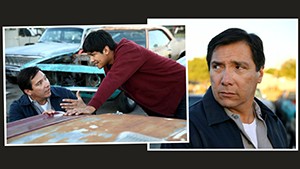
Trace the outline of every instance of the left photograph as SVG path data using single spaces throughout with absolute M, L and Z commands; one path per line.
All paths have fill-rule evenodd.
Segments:
M 187 80 L 185 48 L 185 25 L 113 24 L 115 25 L 75 25 L 53 26 L 16 26 L 2 27 L 4 56 L 3 60 L 5 72 L 3 83 L 5 92 L 4 102 L 5 146 L 41 145 L 92 144 L 114 144 L 184 142 L 188 142 L 187 123 Z

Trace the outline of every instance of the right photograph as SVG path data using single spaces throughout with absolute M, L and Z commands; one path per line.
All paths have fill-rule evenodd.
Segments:
M 148 150 L 227 150 L 231 149 L 236 150 L 298 150 L 298 105 L 296 100 L 298 91 L 297 87 L 298 31 L 298 19 L 288 18 L 240 19 L 219 19 L 174 19 L 173 22 L 178 22 L 186 25 L 186 41 L 188 76 L 188 90 L 189 94 L 188 105 L 188 124 L 189 128 L 188 143 L 178 143 L 148 144 Z M 148 24 L 161 22 L 163 20 L 148 19 Z

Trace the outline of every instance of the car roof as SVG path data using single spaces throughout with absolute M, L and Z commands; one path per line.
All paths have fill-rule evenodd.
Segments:
M 95 26 L 91 29 L 92 31 L 95 30 L 103 29 L 108 30 L 125 30 L 123 29 L 138 30 L 146 29 L 148 30 L 159 29 L 163 29 L 168 35 L 172 37 L 173 36 L 169 29 L 161 25 L 156 25 L 140 24 L 113 24 L 109 25 L 93 25 Z

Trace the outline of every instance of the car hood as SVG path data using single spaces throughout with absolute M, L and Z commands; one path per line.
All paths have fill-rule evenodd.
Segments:
M 56 55 L 63 53 L 73 52 L 79 48 L 80 46 L 80 44 L 60 43 L 36 43 L 32 45 L 21 46 L 8 48 L 5 49 L 5 54 L 8 55 L 20 55 L 35 56 L 39 56 L 46 57 Z

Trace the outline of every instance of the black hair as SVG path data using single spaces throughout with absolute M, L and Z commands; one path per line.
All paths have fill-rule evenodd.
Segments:
M 263 50 L 263 43 L 261 39 L 256 35 L 252 33 L 248 34 L 245 30 L 238 28 L 230 28 L 226 30 L 217 35 L 213 38 L 211 40 L 208 45 L 207 52 L 206 60 L 208 65 L 208 69 L 210 70 L 210 64 L 212 57 L 213 51 L 214 51 L 216 47 L 233 43 L 241 41 L 245 41 L 249 46 L 251 50 L 252 54 L 252 58 L 256 66 L 256 71 L 258 71 L 262 68 L 264 67 L 265 62 L 265 58 Z
M 25 89 L 29 89 L 32 90 L 32 85 L 31 81 L 41 69 L 38 67 L 36 66 L 32 66 L 34 67 L 29 67 L 22 69 L 19 73 L 17 77 L 17 83 L 19 87 L 23 92 L 24 93 L 25 93 L 24 91 Z
M 98 31 L 91 32 L 85 39 L 83 45 L 83 52 L 98 52 L 102 53 L 105 46 L 107 46 L 111 49 L 109 50 L 115 50 L 117 44 L 116 43 L 113 39 L 111 35 L 107 32 L 103 30 L 96 30 Z

